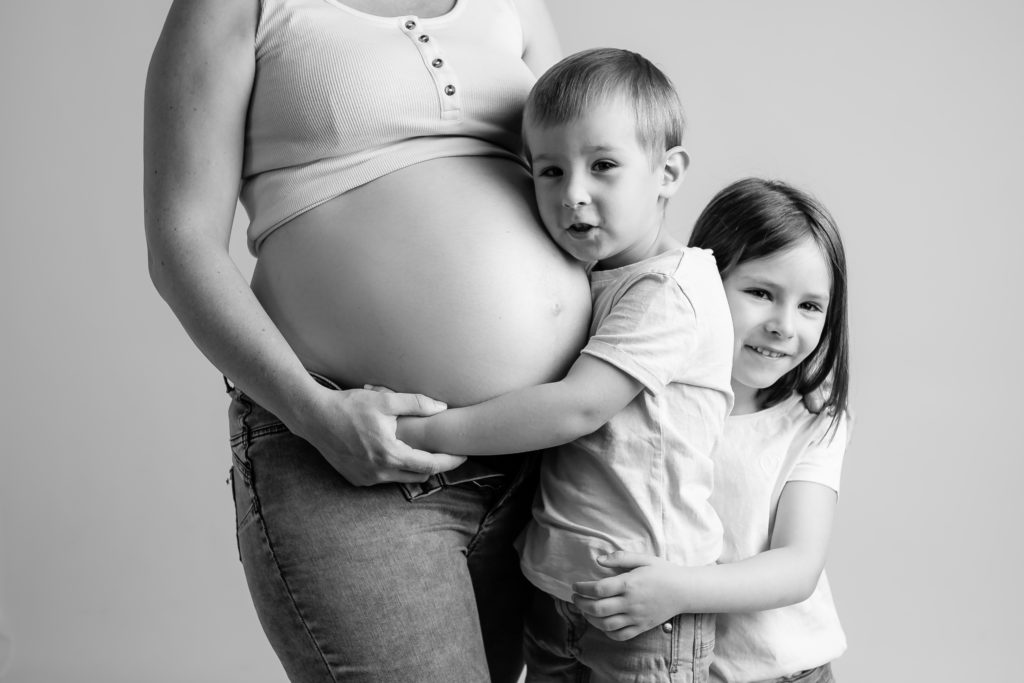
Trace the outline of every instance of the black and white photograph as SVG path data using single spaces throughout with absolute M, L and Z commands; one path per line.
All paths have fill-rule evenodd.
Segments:
M 0 451 L 0 683 L 898 683 L 1015 680 L 1013 651 L 1024 632 L 1023 452 L 1013 422 L 1021 411 L 1023 309 L 1011 283 L 1023 250 L 1024 5 L 1016 2 L 691 2 L 684 0 L 62 0 L 0 3 L 0 152 L 3 432 L 12 437 Z

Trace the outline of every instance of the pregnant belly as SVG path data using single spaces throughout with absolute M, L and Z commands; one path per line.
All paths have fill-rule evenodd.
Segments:
M 585 341 L 590 317 L 589 289 L 581 266 L 557 249 L 541 227 L 532 208 L 530 182 L 523 170 L 506 160 L 482 158 L 451 158 L 422 163 L 385 176 L 297 217 L 270 235 L 261 247 L 252 288 L 306 367 L 349 387 L 378 383 L 398 391 L 420 392 L 458 406 L 477 402 L 508 391 L 562 377 Z

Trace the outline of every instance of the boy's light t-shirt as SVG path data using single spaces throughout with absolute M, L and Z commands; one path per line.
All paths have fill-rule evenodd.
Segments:
M 715 486 L 711 499 L 726 529 L 721 563 L 745 559 L 767 550 L 781 492 L 788 481 L 808 481 L 822 484 L 838 492 L 842 462 L 851 429 L 849 416 L 842 416 L 835 431 L 829 431 L 832 415 L 815 415 L 806 410 L 798 394 L 778 404 L 756 413 L 728 417 L 722 439 L 715 450 Z M 846 642 L 831 595 L 824 571 L 813 594 L 805 601 L 781 608 L 751 613 L 718 614 L 713 680 L 758 681 L 777 678 L 829 663 L 845 651 Z
M 590 340 L 582 352 L 608 362 L 637 380 L 644 388 L 637 397 L 600 429 L 558 449 L 543 459 L 532 521 L 519 541 L 522 568 L 528 579 L 545 592 L 569 601 L 573 582 L 605 577 L 614 573 L 597 565 L 596 557 L 615 550 L 646 552 L 686 566 L 715 563 L 721 550 L 722 526 L 709 500 L 713 479 L 712 452 L 733 402 L 730 379 L 733 348 L 733 328 L 724 289 L 711 251 L 683 247 L 622 268 L 590 272 L 593 306 Z

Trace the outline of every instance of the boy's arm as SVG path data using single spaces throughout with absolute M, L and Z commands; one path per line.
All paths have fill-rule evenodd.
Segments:
M 591 623 L 617 640 L 629 639 L 681 613 L 747 612 L 771 609 L 801 602 L 812 594 L 824 566 L 837 496 L 834 490 L 822 484 L 804 481 L 788 482 L 781 495 L 769 550 L 739 562 L 701 567 L 681 567 L 652 556 L 618 551 L 600 560 L 602 565 L 626 572 L 613 577 L 575 584 L 573 601 Z
M 565 443 L 595 431 L 629 403 L 643 389 L 640 382 L 609 363 L 582 353 L 563 380 L 514 391 L 475 405 L 448 410 L 428 418 L 399 418 L 397 437 L 414 448 L 449 454 L 495 455 L 535 450 Z

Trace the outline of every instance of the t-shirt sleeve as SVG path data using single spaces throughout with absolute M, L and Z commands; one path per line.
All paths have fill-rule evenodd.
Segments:
M 816 417 L 813 423 L 809 443 L 795 465 L 787 481 L 809 481 L 825 485 L 839 493 L 842 463 L 852 430 L 852 416 L 848 411 L 841 415 L 833 428 L 831 415 L 823 414 Z
M 697 338 L 697 323 L 694 308 L 676 280 L 669 275 L 657 273 L 647 273 L 629 283 L 582 351 L 611 364 L 640 382 L 649 391 L 655 394 L 683 374 L 688 359 L 692 358 Z

